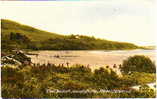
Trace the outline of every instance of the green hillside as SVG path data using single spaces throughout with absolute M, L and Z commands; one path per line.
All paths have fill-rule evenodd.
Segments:
M 42 50 L 111 50 L 130 49 L 134 49 L 139 48 L 139 47 L 133 44 L 124 42 L 118 42 L 101 39 L 99 39 L 92 37 L 80 35 L 68 35 L 70 36 L 61 35 L 54 33 L 52 33 L 37 29 L 30 26 L 24 25 L 10 20 L 4 19 L 2 19 L 1 22 L 1 26 L 2 34 L 1 32 L 2 42 L 2 50 L 15 49 L 23 49 Z
M 27 36 L 33 41 L 37 41 L 44 40 L 55 37 L 59 37 L 62 35 L 57 34 L 44 31 L 38 29 L 25 25 L 9 20 L 3 19 L 1 21 L 2 35 L 8 35 L 6 36 L 10 35 L 11 32 L 18 33 L 20 33 Z

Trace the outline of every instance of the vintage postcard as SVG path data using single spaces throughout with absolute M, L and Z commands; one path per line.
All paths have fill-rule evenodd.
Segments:
M 24 0 L 14 1 L 8 0 L 10 1 L 1 0 L 0 5 L 1 31 L 1 97 L 4 98 L 156 98 L 156 39 L 154 20 L 154 4 L 155 0 L 72 0 L 32 1 Z

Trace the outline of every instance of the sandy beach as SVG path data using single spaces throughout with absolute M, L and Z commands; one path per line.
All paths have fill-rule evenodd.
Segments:
M 147 56 L 153 60 L 154 62 L 155 58 L 155 50 L 142 50 L 138 49 L 140 50 L 127 50 L 109 51 L 102 51 L 104 50 L 97 51 L 99 50 L 92 51 L 88 50 L 74 51 L 40 51 L 34 51 L 30 53 L 32 53 L 39 54 L 37 55 L 29 55 L 29 57 L 31 57 L 33 63 L 37 63 L 44 64 L 50 63 L 58 65 L 60 64 L 64 64 L 65 67 L 67 62 L 70 65 L 80 64 L 94 68 L 103 67 L 108 65 L 111 69 L 114 64 L 118 65 L 123 63 L 121 62 L 126 59 L 130 56 L 137 55 L 143 55 Z

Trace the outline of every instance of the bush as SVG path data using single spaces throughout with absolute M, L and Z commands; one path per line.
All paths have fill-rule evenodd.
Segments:
M 120 79 L 122 80 L 121 85 L 126 86 L 130 86 L 141 85 L 150 83 L 155 82 L 156 78 L 156 77 L 155 73 L 148 73 L 142 72 L 144 73 L 140 72 L 135 72 L 131 74 L 123 75 L 124 76 Z
M 136 56 L 132 56 L 127 59 L 123 61 L 123 66 L 121 68 L 122 73 L 127 74 L 133 72 L 142 72 L 151 73 L 155 73 L 156 69 L 155 67 L 155 63 L 152 62 L 151 59 L 145 56 L 141 55 L 134 55 Z
M 120 83 L 119 79 L 117 75 L 114 71 L 110 70 L 106 70 L 106 69 L 102 67 L 100 68 L 95 70 L 94 73 L 94 79 L 93 77 L 94 81 L 92 81 L 96 84 L 97 88 L 106 89 L 112 89 L 117 88 L 121 86 Z

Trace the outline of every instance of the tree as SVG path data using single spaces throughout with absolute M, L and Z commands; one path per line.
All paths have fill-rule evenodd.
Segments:
M 10 40 L 14 40 L 19 42 L 28 43 L 30 42 L 29 38 L 26 36 L 19 33 L 15 33 L 11 32 L 10 35 Z
M 136 56 L 132 56 L 127 59 L 123 61 L 123 66 L 121 68 L 122 73 L 127 74 L 131 73 L 132 72 L 142 72 L 151 73 L 155 73 L 156 69 L 155 67 L 155 63 L 152 62 L 150 58 L 142 55 L 134 55 Z

